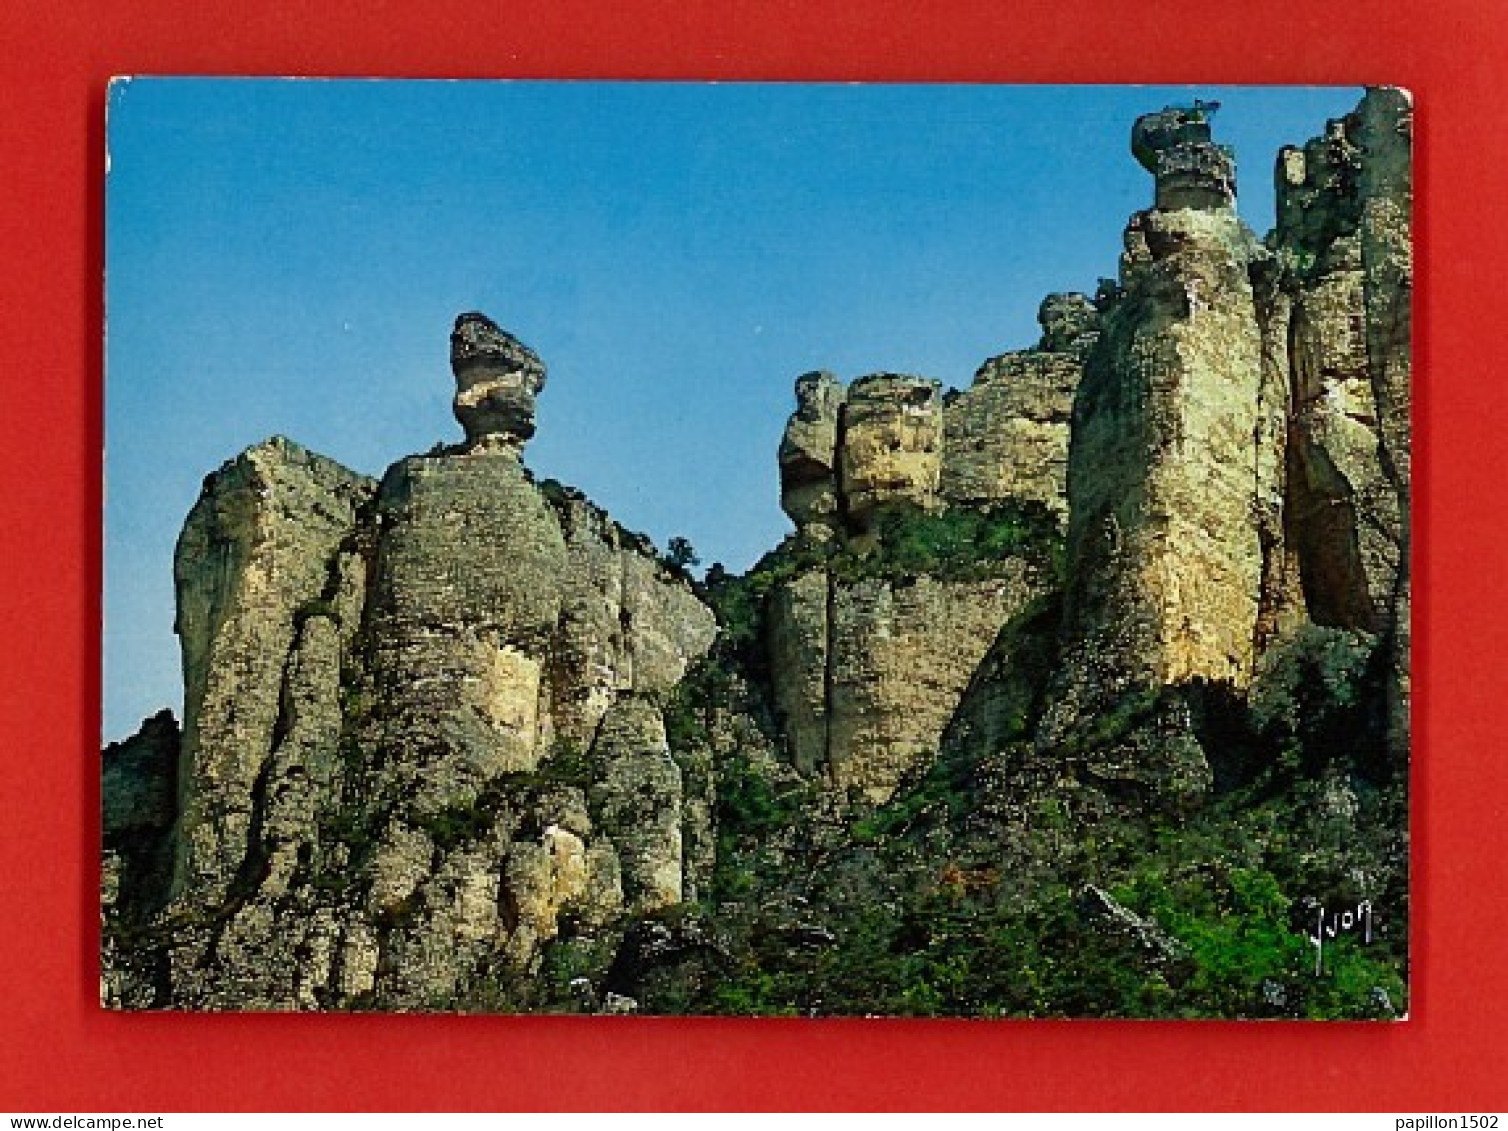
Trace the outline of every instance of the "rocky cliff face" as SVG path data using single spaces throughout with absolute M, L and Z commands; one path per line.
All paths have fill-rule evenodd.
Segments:
M 280 439 L 256 446 L 208 477 L 175 559 L 186 692 L 183 728 L 165 714 L 105 753 L 103 1000 L 113 1007 L 1342 1016 L 1397 1016 L 1406 995 L 1409 476 L 1410 104 L 1399 91 L 1377 90 L 1317 139 L 1277 156 L 1278 227 L 1259 241 L 1236 216 L 1234 157 L 1212 140 L 1210 107 L 1171 108 L 1136 122 L 1130 148 L 1153 177 L 1153 206 L 1128 222 L 1118 284 L 1044 300 L 1039 343 L 989 360 L 961 393 L 916 375 L 801 376 L 777 464 L 793 535 L 740 578 L 715 568 L 699 583 L 569 487 L 536 482 L 522 462 L 546 368 L 532 350 L 479 313 L 459 317 L 450 341 L 461 444 L 399 460 L 376 482 Z M 1303 923 L 1345 899 L 1382 911 L 1372 950 L 1332 948 L 1335 977 L 1315 983 Z
M 1279 332 L 1286 322 L 1292 411 L 1288 449 L 1288 537 L 1296 548 L 1306 607 L 1316 623 L 1382 634 L 1391 658 L 1392 746 L 1396 757 L 1406 757 L 1410 450 L 1409 401 L 1412 258 L 1409 234 L 1412 203 L 1410 152 L 1412 106 L 1397 90 L 1371 91 L 1354 114 L 1330 124 L 1324 136 L 1281 153 L 1278 166 L 1279 215 L 1274 241 L 1281 263 L 1286 309 L 1278 320 Z
M 1084 295 L 1062 294 L 1046 298 L 1039 313 L 1044 335 L 1037 348 L 1000 355 L 982 366 L 969 390 L 942 396 L 936 380 L 878 373 L 844 386 L 829 373 L 806 374 L 796 384 L 797 405 L 780 446 L 783 507 L 796 525 L 796 572 L 773 589 L 767 618 L 772 699 L 796 768 L 843 793 L 855 791 L 871 801 L 885 801 L 907 772 L 935 757 L 960 698 L 1003 624 L 1051 585 L 1052 568 L 1043 549 L 1067 514 L 1065 483 L 1071 407 L 1087 351 L 1099 334 L 1099 315 Z M 985 557 L 954 541 L 986 528 L 1007 536 Z M 910 570 L 893 568 L 894 550 L 910 537 L 921 557 Z
M 176 628 L 182 645 L 185 685 L 182 814 L 178 826 L 174 894 L 179 900 L 217 902 L 225 898 L 248 854 L 267 786 L 264 774 L 274 750 L 286 746 L 292 721 L 285 712 L 284 683 L 292 655 L 300 653 L 305 677 L 313 679 L 317 653 L 327 659 L 332 616 L 313 626 L 306 615 L 326 591 L 339 546 L 354 531 L 356 511 L 371 497 L 373 484 L 330 461 L 277 437 L 242 454 L 209 477 L 180 537 L 175 557 L 178 612 Z M 338 668 L 323 673 L 332 694 L 340 677 Z M 348 623 L 359 610 L 347 610 Z

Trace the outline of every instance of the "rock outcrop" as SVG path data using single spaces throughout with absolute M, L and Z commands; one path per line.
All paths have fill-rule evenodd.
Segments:
M 1369 368 L 1358 186 L 1362 157 L 1358 142 L 1359 118 L 1334 122 L 1326 136 L 1280 155 L 1278 246 L 1291 256 L 1289 334 L 1293 405 L 1290 456 L 1290 533 L 1298 549 L 1307 606 L 1318 623 L 1378 629 L 1387 607 L 1398 562 L 1396 493 L 1383 474 L 1376 400 Z
M 176 837 L 175 897 L 197 903 L 221 901 L 246 860 L 267 789 L 266 772 L 288 730 L 284 686 L 289 658 L 301 636 L 315 634 L 306 623 L 335 611 L 320 604 L 330 590 L 331 568 L 373 492 L 373 482 L 279 437 L 248 450 L 209 477 L 179 539 L 175 555 L 178 633 L 183 653 L 185 708 L 181 779 L 185 786 Z M 339 669 L 325 672 L 326 681 L 338 685 Z
M 378 501 L 379 540 L 372 587 L 370 679 L 384 731 L 405 754 L 383 760 L 410 779 L 395 785 L 413 791 L 433 812 L 469 800 L 499 774 L 534 771 L 549 740 L 540 720 L 549 703 L 543 696 L 544 673 L 560 615 L 567 548 L 554 512 L 510 452 L 481 451 L 461 456 L 410 457 L 396 464 L 385 477 Z
M 178 812 L 178 778 L 181 737 L 177 721 L 168 710 L 146 720 L 138 733 L 125 741 L 108 745 L 102 753 L 102 833 L 101 904 L 107 914 L 125 914 L 140 918 L 158 912 L 172 880 L 171 830 Z M 107 935 L 101 999 L 108 1004 L 121 1005 L 127 977 L 118 967 L 125 957 L 114 950 Z
M 1393 659 L 1394 749 L 1401 756 L 1406 745 L 1409 507 L 1409 351 L 1411 278 L 1411 105 L 1400 90 L 1370 90 L 1355 113 L 1331 123 L 1323 136 L 1280 154 L 1277 171 L 1278 223 L 1272 241 L 1282 264 L 1286 309 L 1277 322 L 1290 341 L 1288 365 L 1292 403 L 1288 456 L 1287 536 L 1297 553 L 1306 609 L 1315 623 L 1384 634 Z
M 962 694 L 1003 625 L 1042 589 L 1040 574 L 1023 558 L 1004 562 L 994 578 L 963 581 L 925 576 L 899 580 L 880 576 L 846 579 L 819 568 L 797 576 L 774 593 L 770 615 L 770 664 L 774 701 L 783 723 L 794 765 L 844 794 L 854 790 L 873 802 L 884 802 L 908 772 L 933 760 Z
M 935 508 L 941 471 L 943 430 L 941 388 L 937 381 L 892 374 L 875 374 L 858 379 L 849 387 L 843 409 L 839 467 L 844 512 L 851 530 L 869 533 L 877 516 L 897 507 Z
M 1166 109 L 1135 122 L 1130 149 L 1154 179 L 1153 206 L 1128 221 L 1118 282 L 1043 299 L 1039 342 L 989 359 L 962 392 L 920 375 L 805 373 L 778 454 L 780 501 L 796 530 L 742 577 L 715 566 L 700 583 L 570 487 L 536 480 L 523 461 L 546 371 L 537 354 L 482 314 L 461 314 L 450 339 L 460 443 L 400 459 L 375 481 L 279 438 L 253 447 L 210 476 L 180 535 L 175 564 L 185 686 L 183 727 L 165 712 L 104 752 L 103 1001 L 114 1008 L 1235 1014 L 1261 1016 L 1392 1016 L 1406 989 L 1409 578 L 1411 106 L 1402 92 L 1377 89 L 1315 140 L 1277 156 L 1278 226 L 1260 242 L 1235 213 L 1235 158 L 1211 137 L 1212 104 Z M 1287 917 L 1314 899 L 1388 909 L 1399 925 L 1330 985 L 1273 966 L 1295 953 Z M 1207 942 L 1235 930 L 1237 956 L 1209 964 Z
M 944 410 L 945 434 L 939 493 L 950 504 L 978 505 L 1005 499 L 1036 501 L 1067 520 L 1066 481 L 1070 418 L 1074 395 L 1083 374 L 1084 357 L 1100 333 L 1100 315 L 1083 294 L 1056 294 L 1044 299 L 1038 316 L 1044 332 L 1036 349 L 1006 353 L 982 365 L 969 389 L 948 397 Z
M 938 382 L 914 376 L 871 373 L 846 387 L 828 371 L 803 374 L 796 382 L 797 407 L 788 422 L 779 453 L 783 507 L 804 540 L 825 543 L 835 532 L 863 538 L 887 510 L 914 508 L 933 511 L 951 506 L 985 506 L 1004 500 L 1040 503 L 1066 520 L 1066 472 L 1071 408 L 1087 352 L 1099 336 L 1101 317 L 1084 294 L 1061 293 L 1045 297 L 1037 314 L 1043 333 L 1036 347 L 1002 354 L 982 364 L 968 390 L 943 393 Z
M 608 708 L 625 693 L 663 701 L 678 684 L 692 662 L 706 652 L 716 634 L 715 620 L 680 574 L 660 558 L 647 538 L 625 530 L 578 492 L 550 483 L 544 485 L 564 538 L 566 562 L 561 578 L 561 608 L 549 666 L 550 726 L 556 738 L 581 749 L 589 748 Z
M 1361 146 L 1364 154 L 1359 187 L 1362 202 L 1360 223 L 1369 372 L 1376 401 L 1383 471 L 1395 494 L 1398 529 L 1397 563 L 1383 635 L 1389 658 L 1389 746 L 1395 761 L 1406 762 L 1409 750 L 1410 720 L 1411 563 L 1412 243 L 1413 190 L 1412 173 L 1412 102 L 1406 93 L 1395 88 L 1370 89 L 1359 107 Z
M 1069 461 L 1069 555 L 1064 662 L 1040 739 L 1044 750 L 1078 745 L 1083 728 L 1162 688 L 1211 683 L 1241 690 L 1252 676 L 1263 555 L 1254 518 L 1262 342 L 1249 272 L 1260 245 L 1234 212 L 1233 171 L 1229 157 L 1211 142 L 1206 112 L 1168 110 L 1137 121 L 1132 149 L 1157 180 L 1157 207 L 1133 216 L 1127 228 L 1119 294 L 1108 312 L 1075 400 Z M 1199 791 L 1209 783 L 1196 743 L 1162 737 L 1186 728 L 1187 711 L 1169 702 L 1088 756 L 1100 776 L 1162 781 L 1174 792 Z M 1142 741 L 1144 725 L 1160 732 L 1156 742 Z M 1163 768 L 1146 764 L 1160 756 L 1169 760 Z
M 1406 184 L 1363 189 L 1363 169 L 1377 162 L 1396 171 L 1408 164 L 1360 141 L 1367 106 L 1399 104 L 1397 92 L 1372 92 L 1356 115 L 1331 123 L 1324 137 L 1278 155 L 1279 224 L 1264 247 L 1234 215 L 1234 163 L 1210 140 L 1207 107 L 1165 111 L 1137 122 L 1132 150 L 1156 179 L 1156 207 L 1131 218 L 1118 291 L 1109 303 L 1075 399 L 1068 478 L 1069 540 L 1063 662 L 1037 742 L 1043 756 L 1067 753 L 1104 779 L 1126 778 L 1185 799 L 1209 788 L 1208 745 L 1193 735 L 1200 714 L 1244 695 L 1263 653 L 1306 623 L 1391 632 L 1407 501 L 1389 477 L 1384 428 L 1406 436 L 1407 397 L 1384 407 L 1376 393 L 1368 341 L 1369 314 L 1358 225 L 1369 194 L 1406 199 Z M 1388 318 L 1397 318 L 1397 288 L 1406 274 L 1395 254 L 1389 271 Z M 1388 137 L 1402 139 L 1395 107 Z M 1145 742 L 1146 726 L 1162 737 Z
M 1065 484 L 1071 408 L 1087 352 L 1100 334 L 1100 315 L 1085 295 L 1065 293 L 1047 296 L 1039 310 L 1042 338 L 1035 348 L 1003 354 L 983 364 L 968 391 L 943 393 L 937 381 L 913 376 L 872 373 L 845 386 L 829 372 L 806 373 L 796 381 L 796 406 L 779 449 L 783 505 L 807 559 L 771 593 L 767 638 L 772 695 L 793 765 L 838 792 L 882 803 L 909 773 L 934 758 L 961 696 L 1005 623 L 1052 583 L 1038 543 L 1027 554 L 1006 553 L 983 570 L 928 572 L 941 563 L 919 563 L 909 576 L 892 561 L 897 542 L 947 539 L 952 519 L 969 515 L 986 524 L 1003 521 L 997 509 L 1025 510 L 1039 527 L 1066 522 Z
M 1172 212 L 1185 210 L 1220 211 L 1233 206 L 1236 192 L 1234 155 L 1226 148 L 1212 143 L 1210 120 L 1218 105 L 1197 101 L 1190 107 L 1172 107 L 1140 117 L 1133 127 L 1131 142 L 1133 157 L 1154 176 L 1156 212 Z

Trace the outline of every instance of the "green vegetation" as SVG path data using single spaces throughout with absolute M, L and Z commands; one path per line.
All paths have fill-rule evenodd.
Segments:
M 1401 1015 L 1407 1007 L 1405 792 L 1402 772 L 1381 758 L 1382 681 L 1371 636 L 1309 629 L 1270 656 L 1248 705 L 1215 687 L 1131 692 L 1046 765 L 1031 746 L 1057 656 L 1061 600 L 1054 592 L 1034 602 L 1008 624 L 981 669 L 990 684 L 987 710 L 965 702 L 950 727 L 943 754 L 878 807 L 855 801 L 839 816 L 787 766 L 737 748 L 717 754 L 717 861 L 706 914 L 727 936 L 715 969 L 670 966 L 635 989 L 645 1010 L 757 1014 L 1366 1018 Z M 765 688 L 764 615 L 769 595 L 793 576 L 820 566 L 837 579 L 986 576 L 1011 554 L 1056 567 L 1060 541 L 1038 514 L 1003 509 L 999 512 L 896 513 L 881 520 L 870 552 L 786 544 L 737 579 L 714 567 L 705 585 L 724 630 L 717 649 L 687 679 L 666 712 L 674 748 L 711 748 L 716 713 L 737 713 L 777 739 Z M 1109 794 L 1075 767 L 1082 756 L 1122 740 L 1159 714 L 1168 695 L 1181 695 L 1216 772 L 1217 793 L 1201 807 L 1155 810 Z M 1339 908 L 1365 895 L 1378 907 L 1378 929 L 1368 943 L 1351 934 L 1327 940 L 1320 974 L 1306 929 L 1316 906 Z M 1106 892 L 1120 910 L 1110 914 L 1090 890 Z
M 1065 755 L 1073 755 L 1105 747 L 1122 739 L 1152 718 L 1165 699 L 1171 697 L 1167 691 L 1157 688 L 1144 688 L 1128 693 L 1100 715 L 1064 748 Z
M 475 803 L 468 805 L 456 805 L 419 819 L 417 823 L 441 852 L 448 852 L 482 837 L 490 830 L 497 817 L 497 811 L 488 803 L 491 799 L 479 796 Z
M 1250 698 L 1252 726 L 1277 753 L 1273 761 L 1284 773 L 1274 784 L 1314 778 L 1336 763 L 1354 763 L 1371 779 L 1386 779 L 1389 774 L 1382 708 L 1385 658 L 1370 634 L 1309 625 L 1265 657 Z
M 787 767 L 736 750 L 719 762 L 716 782 L 715 811 L 718 850 L 710 884 L 714 901 L 739 899 L 753 892 L 763 878 L 779 873 L 782 860 L 774 840 L 782 831 L 799 827 L 816 800 L 816 789 Z

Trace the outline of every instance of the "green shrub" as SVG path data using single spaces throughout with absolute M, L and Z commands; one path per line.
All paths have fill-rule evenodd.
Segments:
M 987 508 L 955 507 L 936 512 L 905 508 L 882 515 L 876 524 L 877 547 L 867 555 L 845 551 L 835 564 L 835 573 L 857 577 L 880 576 L 892 579 L 923 575 L 949 580 L 975 580 L 997 575 L 1003 563 L 1023 555 L 1052 566 L 1059 564 L 1062 542 L 1057 518 L 1041 504 L 1006 501 Z

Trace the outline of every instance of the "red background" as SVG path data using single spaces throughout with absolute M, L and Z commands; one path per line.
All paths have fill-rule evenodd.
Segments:
M 1508 23 L 1482 0 L 1298 2 L 899 0 L 664 0 L 467 2 L 179 0 L 5 0 L 0 12 L 0 725 L 0 1110 L 73 1111 L 827 1108 L 1501 1110 L 1508 1107 L 1508 901 L 1504 886 L 1506 756 L 1497 732 L 1504 704 L 1505 532 L 1499 491 L 1508 461 L 1508 316 L 1504 212 Z M 1419 277 L 1416 322 L 1416 572 L 1415 977 L 1412 1019 L 1396 1025 L 1085 1022 L 960 1022 L 112 1015 L 97 1008 L 96 877 L 100 574 L 102 161 L 104 82 L 123 73 L 1108 82 L 1398 83 L 1417 92 Z

